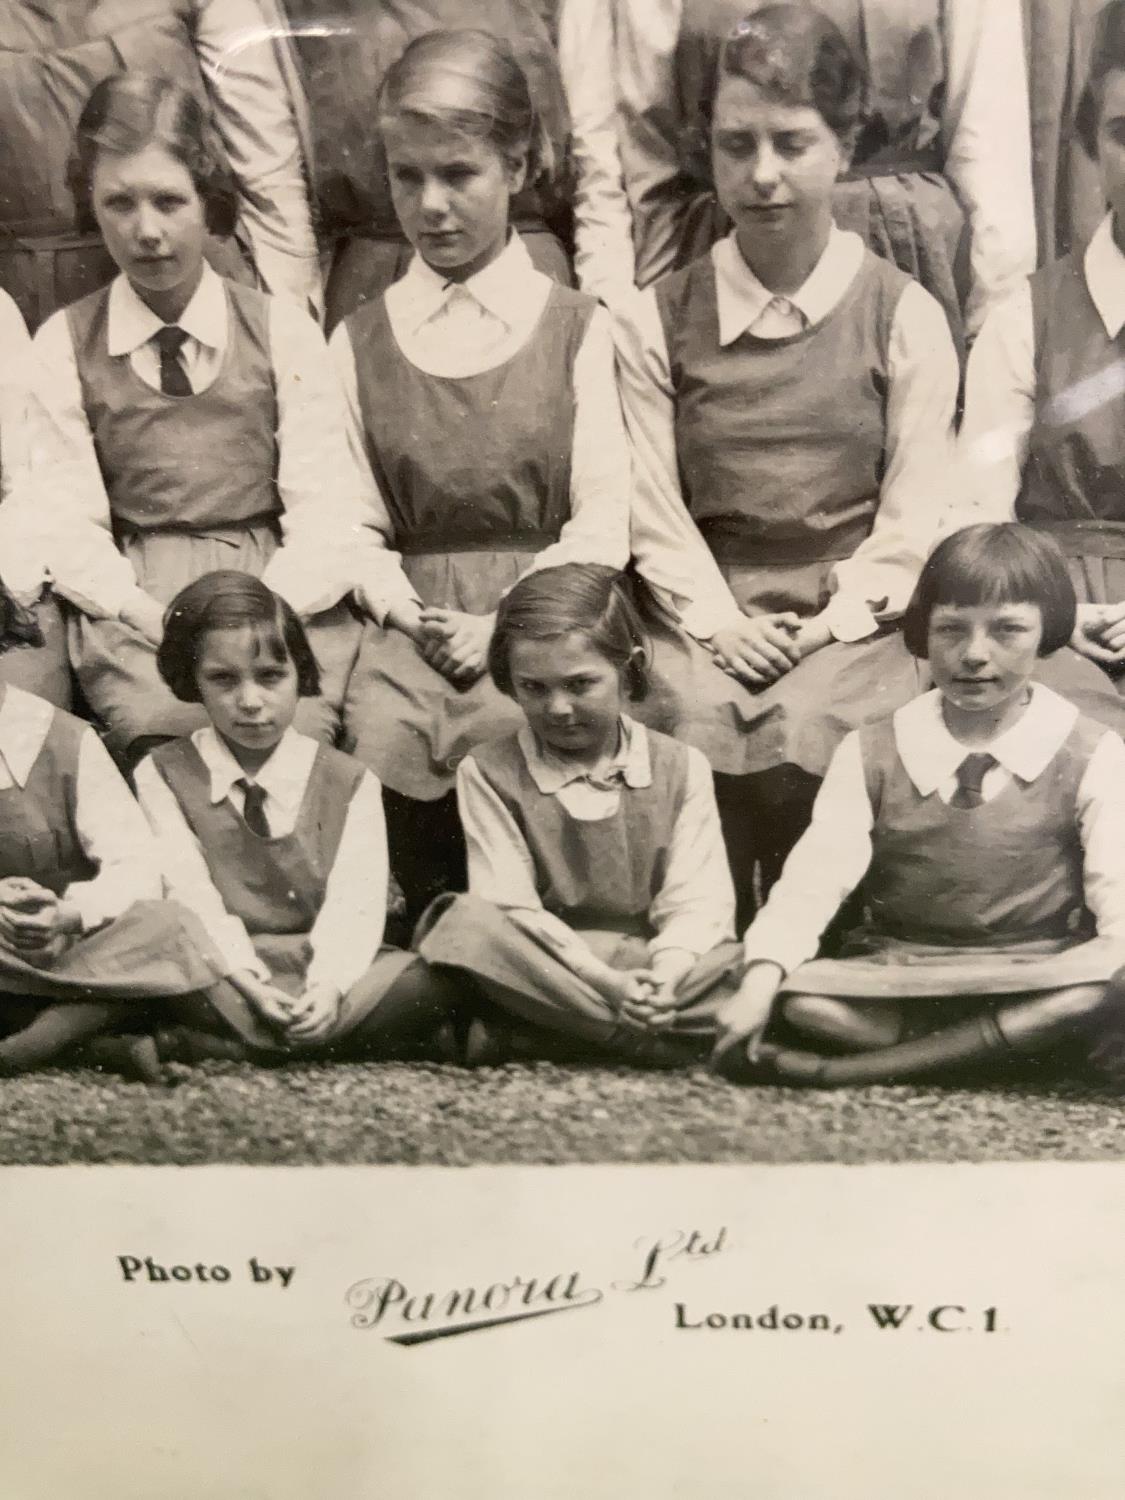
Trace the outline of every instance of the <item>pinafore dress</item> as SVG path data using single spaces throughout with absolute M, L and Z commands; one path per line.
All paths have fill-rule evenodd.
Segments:
M 347 819 L 348 808 L 363 775 L 362 768 L 347 756 L 320 745 L 295 828 L 289 835 L 265 838 L 251 831 L 228 799 L 212 803 L 209 772 L 189 737 L 156 748 L 151 760 L 177 800 L 187 824 L 198 841 L 213 882 L 229 912 L 243 921 L 256 951 L 279 988 L 290 994 L 302 994 L 312 953 L 309 936 L 321 907 Z M 416 961 L 411 953 L 384 946 L 368 970 L 343 998 L 337 1022 L 322 1044 L 327 1046 L 348 1034 L 373 1009 L 403 971 Z M 263 1049 L 285 1050 L 233 985 L 221 982 L 207 997 L 241 1038 Z
M 133 566 L 140 586 L 165 605 L 186 585 L 214 569 L 237 569 L 260 576 L 278 545 L 281 502 L 277 487 L 277 405 L 268 336 L 269 297 L 252 289 L 225 282 L 230 334 L 223 366 L 211 386 L 196 394 L 176 398 L 150 388 L 132 369 L 127 356 L 109 357 L 106 340 L 108 288 L 66 309 L 84 404 L 109 502 L 115 539 Z M 115 620 L 93 619 L 74 611 L 69 622 L 71 662 L 89 705 L 107 727 L 107 744 L 120 755 L 139 737 L 185 735 L 207 722 L 201 705 L 177 701 L 157 675 L 155 650 L 141 635 Z M 297 727 L 329 743 L 334 738 L 346 677 L 358 643 L 359 625 L 342 603 L 308 621 L 308 635 L 322 672 L 322 695 L 299 703 Z
M 596 305 L 591 297 L 553 284 L 539 323 L 525 345 L 506 363 L 479 374 L 451 379 L 424 374 L 405 357 L 395 340 L 382 298 L 353 315 L 347 325 L 354 356 L 368 458 L 395 527 L 389 545 L 401 553 L 405 572 L 424 605 L 490 614 L 539 552 L 556 540 L 569 515 L 574 416 L 573 365 Z M 519 726 L 523 715 L 486 677 L 462 691 L 433 669 L 403 632 L 367 624 L 344 707 L 347 736 L 356 756 L 391 790 L 415 800 L 433 801 L 451 791 L 456 766 L 474 745 Z

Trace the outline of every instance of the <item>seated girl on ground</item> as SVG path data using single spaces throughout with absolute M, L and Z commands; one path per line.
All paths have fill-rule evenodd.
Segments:
M 709 769 L 702 754 L 634 721 L 624 710 L 647 691 L 646 648 L 640 626 L 612 568 L 570 563 L 529 574 L 502 600 L 489 649 L 489 668 L 496 686 L 515 701 L 527 721 L 516 733 L 476 748 L 459 766 L 456 790 L 468 848 L 470 894 L 440 897 L 424 920 L 419 950 L 426 959 L 466 971 L 495 1006 L 534 1029 L 523 1040 L 532 1052 L 576 1045 L 581 1053 L 661 1066 L 705 1056 L 713 1038 L 716 998 L 730 995 L 729 968 L 738 951 L 733 939 L 734 902 Z
M 943 541 L 926 563 L 905 617 L 905 643 L 928 663 L 936 687 L 886 718 L 850 734 L 835 753 L 807 830 L 745 938 L 745 974 L 738 997 L 725 1011 L 715 1064 L 737 1076 L 755 1059 L 763 1073 L 786 1081 L 831 1084 L 906 1079 L 984 1060 L 1045 1053 L 1073 1040 L 1088 1046 L 1121 1002 L 1107 983 L 1125 959 L 1125 752 L 1121 739 L 1032 678 L 1039 659 L 1062 647 L 1073 632 L 1076 604 L 1064 557 L 1053 540 L 1016 523 L 967 527 Z M 867 916 L 836 959 L 816 959 L 820 936 L 861 881 Z M 771 1016 L 815 1046 L 814 1052 L 775 1047 L 760 1037 Z

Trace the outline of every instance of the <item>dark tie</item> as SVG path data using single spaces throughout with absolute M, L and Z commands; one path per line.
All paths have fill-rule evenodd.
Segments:
M 265 811 L 266 792 L 261 786 L 244 778 L 241 778 L 233 784 L 243 791 L 244 797 L 243 818 L 249 830 L 261 838 L 270 838 L 270 830 Z
M 982 792 L 983 781 L 988 772 L 999 763 L 989 753 L 974 753 L 966 756 L 956 770 L 957 788 L 950 802 L 951 806 L 962 808 L 973 808 L 981 806 L 984 800 Z
M 186 370 L 180 357 L 181 349 L 189 335 L 177 325 L 166 325 L 152 337 L 160 354 L 160 377 L 162 393 L 175 397 L 185 397 L 193 394 Z

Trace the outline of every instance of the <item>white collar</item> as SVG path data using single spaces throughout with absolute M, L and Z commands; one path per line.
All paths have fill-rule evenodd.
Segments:
M 405 274 L 385 292 L 388 310 L 409 332 L 414 333 L 455 298 L 470 298 L 510 329 L 537 316 L 542 309 L 544 281 L 549 291 L 549 279 L 536 269 L 521 237 L 513 231 L 502 252 L 488 265 L 464 282 L 453 283 L 433 269 L 416 253 Z
M 651 786 L 652 778 L 647 732 L 644 726 L 623 715 L 620 720 L 620 741 L 616 754 L 596 771 L 595 781 L 600 782 L 613 771 L 620 771 L 625 784 L 634 789 Z M 556 795 L 565 785 L 590 778 L 590 768 L 576 766 L 541 748 L 527 724 L 518 731 L 517 739 L 530 775 L 539 791 L 546 795 Z
M 21 788 L 25 786 L 51 725 L 55 710 L 50 703 L 8 684 L 0 704 L 0 755 L 12 781 Z
M 266 762 L 253 777 L 248 776 L 211 725 L 193 732 L 191 739 L 210 776 L 210 799 L 215 805 L 226 799 L 237 782 L 246 779 L 262 787 L 267 795 L 294 815 L 300 808 L 318 747 L 316 740 L 288 728 Z
M 1113 215 L 1108 213 L 1098 226 L 1087 247 L 1084 258 L 1084 271 L 1091 298 L 1110 338 L 1116 338 L 1125 325 L 1125 258 L 1113 238 Z
M 743 258 L 733 232 L 712 248 L 711 254 L 715 273 L 720 345 L 727 346 L 750 329 L 777 295 L 762 284 Z M 807 279 L 797 290 L 781 299 L 797 308 L 811 326 L 820 322 L 838 305 L 859 272 L 864 256 L 864 243 L 857 233 L 842 230 L 833 223 L 824 252 Z
M 166 325 L 143 301 L 123 274 L 119 274 L 110 286 L 107 320 L 107 350 L 111 357 L 127 355 L 148 342 Z M 227 338 L 227 304 L 223 281 L 205 261 L 200 283 L 176 325 L 202 344 L 218 351 L 225 349 Z
M 1033 782 L 1045 769 L 1070 733 L 1079 714 L 1076 707 L 1041 684 L 1033 684 L 1030 702 L 1018 721 L 986 746 L 968 747 L 952 737 L 943 719 L 941 693 L 935 689 L 902 706 L 893 716 L 894 736 L 900 759 L 920 795 L 929 796 L 953 776 L 966 755 L 985 750 L 1009 773 L 1027 783 Z

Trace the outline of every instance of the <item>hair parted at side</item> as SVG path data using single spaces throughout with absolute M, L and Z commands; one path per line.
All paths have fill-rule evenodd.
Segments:
M 1101 113 L 1104 81 L 1110 72 L 1125 69 L 1125 0 L 1112 0 L 1096 14 L 1090 56 L 1089 72 L 1079 102 L 1075 118 L 1076 133 L 1087 155 L 1094 160 L 1098 153 L 1097 138 Z
M 1021 524 L 1015 522 L 996 524 L 981 523 L 963 528 L 944 539 L 925 562 L 903 620 L 904 642 L 913 656 L 927 659 L 930 618 L 937 605 L 1032 604 L 1039 607 L 1044 628 L 1038 655 L 1047 656 L 1067 645 L 1075 628 L 1077 602 L 1064 555 L 1052 537 Z
M 415 38 L 388 70 L 378 95 L 378 113 L 381 124 L 403 115 L 438 123 L 489 142 L 510 165 L 525 165 L 527 184 L 549 187 L 564 164 L 556 162 L 553 145 L 531 97 L 527 78 L 507 42 L 485 31 L 467 28 L 431 31 Z
M 640 702 L 648 693 L 648 642 L 636 611 L 623 586 L 623 576 L 611 567 L 598 564 L 570 563 L 533 572 L 519 581 L 500 603 L 488 654 L 488 669 L 497 688 L 509 697 L 513 696 L 510 659 L 512 645 L 521 640 L 547 640 L 580 631 L 592 647 L 620 670 L 628 699 Z
M 804 3 L 775 3 L 758 7 L 739 20 L 724 40 L 719 54 L 715 93 L 726 76 L 744 79 L 785 105 L 815 108 L 840 140 L 850 149 L 862 121 L 867 89 L 866 73 L 840 30 L 831 19 L 813 5 Z
M 206 228 L 218 237 L 232 234 L 238 218 L 238 195 L 236 182 L 216 131 L 198 97 L 167 77 L 128 71 L 104 79 L 95 86 L 79 118 L 73 151 L 67 166 L 67 182 L 75 202 L 79 230 L 90 231 L 97 227 L 92 204 L 92 183 L 99 154 L 134 155 L 151 146 L 159 146 L 186 169 L 204 206 Z
M 256 632 L 257 649 L 275 663 L 291 659 L 297 671 L 299 696 L 316 696 L 320 690 L 319 670 L 302 623 L 287 602 L 252 575 L 234 570 L 217 570 L 204 575 L 179 591 L 165 612 L 163 638 L 156 655 L 159 674 L 177 699 L 187 702 L 201 702 L 196 673 L 205 635 L 212 631 L 248 628 Z

